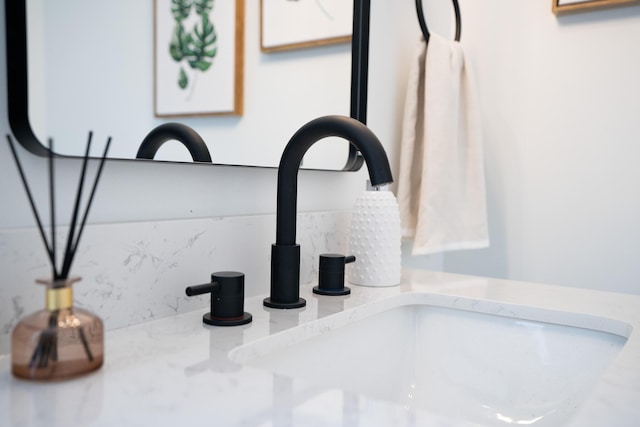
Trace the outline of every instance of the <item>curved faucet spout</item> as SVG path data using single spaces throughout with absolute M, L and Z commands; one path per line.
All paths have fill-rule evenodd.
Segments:
M 206 162 L 211 163 L 212 159 L 205 143 L 199 134 L 190 127 L 180 123 L 165 123 L 154 128 L 145 138 L 140 146 L 136 156 L 137 159 L 153 159 L 159 148 L 166 142 L 172 140 L 177 140 L 183 144 L 188 150 L 194 162 Z
M 295 244 L 296 234 L 297 176 L 300 164 L 305 154 L 314 143 L 326 137 L 341 137 L 350 141 L 361 153 L 366 163 L 372 186 L 378 186 L 393 182 L 391 171 L 386 153 L 381 143 L 372 131 L 366 126 L 357 120 L 347 117 L 334 115 L 321 117 L 306 124 L 295 133 L 285 148 L 280 161 L 278 173 L 277 206 L 276 244 Z
M 342 116 L 326 116 L 311 121 L 297 131 L 286 146 L 282 155 L 278 172 L 276 225 L 276 243 L 272 245 L 271 268 L 271 296 L 263 301 L 266 306 L 274 308 L 302 308 L 307 302 L 299 296 L 300 248 L 296 243 L 297 178 L 300 164 L 307 150 L 316 142 L 327 137 L 339 137 L 349 140 L 361 153 L 367 165 L 371 183 L 375 186 L 391 183 L 393 180 L 387 156 L 378 138 L 362 123 L 354 119 Z

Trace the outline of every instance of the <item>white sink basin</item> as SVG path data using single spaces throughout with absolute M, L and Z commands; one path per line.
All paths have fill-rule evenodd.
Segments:
M 229 353 L 234 361 L 324 386 L 396 403 L 412 409 L 429 412 L 456 421 L 454 425 L 469 424 L 490 426 L 521 425 L 550 426 L 562 425 L 578 408 L 626 342 L 622 332 L 626 326 L 620 322 L 583 315 L 531 309 L 517 310 L 531 320 L 518 319 L 508 306 L 479 301 L 476 308 L 486 313 L 415 303 L 421 299 L 404 294 L 403 299 L 335 314 L 240 347 Z M 475 303 L 467 303 L 466 307 L 476 307 Z M 602 330 L 593 330 L 594 325 Z

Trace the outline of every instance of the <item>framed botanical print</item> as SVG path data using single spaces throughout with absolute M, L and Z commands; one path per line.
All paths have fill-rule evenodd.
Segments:
M 200 116 L 215 115 L 241 115 L 243 104 L 244 0 L 154 0 L 154 108 L 156 117 Z

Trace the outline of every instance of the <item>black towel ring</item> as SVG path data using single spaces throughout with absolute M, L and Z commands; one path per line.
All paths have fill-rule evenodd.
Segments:
M 416 9 L 419 22 L 424 37 L 424 41 L 428 43 L 430 35 L 424 16 L 422 4 L 422 0 L 416 0 Z M 459 7 L 458 0 L 453 0 L 453 4 L 455 15 L 456 26 L 455 41 L 460 41 L 461 27 L 460 9 Z

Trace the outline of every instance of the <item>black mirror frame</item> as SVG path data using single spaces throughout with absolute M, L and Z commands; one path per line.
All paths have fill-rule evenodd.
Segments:
M 15 1 L 11 0 L 5 0 L 6 49 L 7 85 L 7 107 L 9 123 L 12 131 L 17 140 L 26 149 L 34 154 L 41 156 L 47 156 L 49 150 L 40 142 L 34 134 L 29 122 L 28 109 L 27 47 L 26 26 L 26 0 Z

